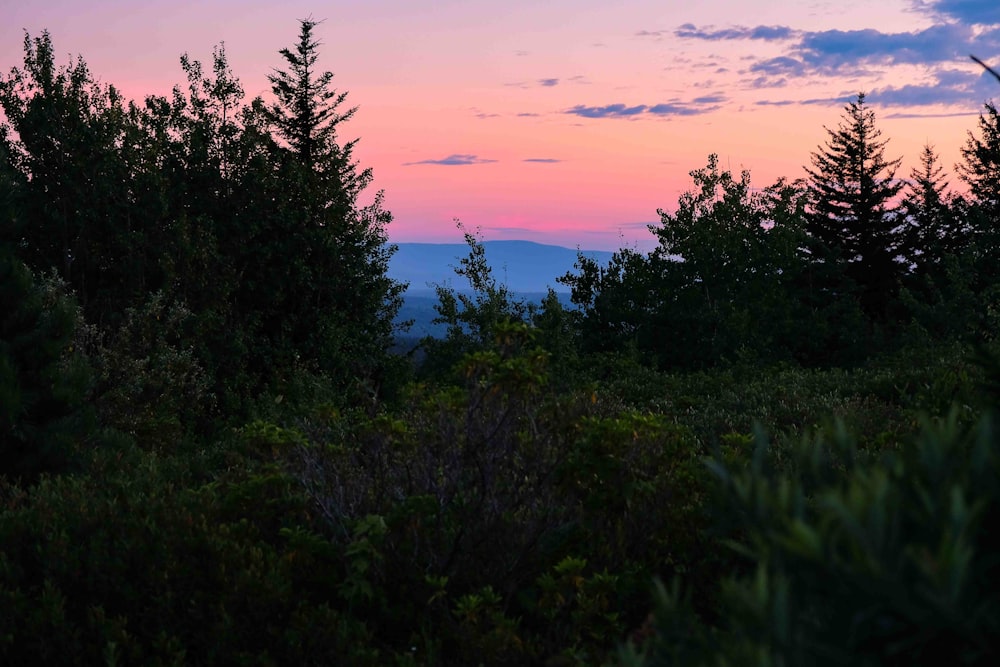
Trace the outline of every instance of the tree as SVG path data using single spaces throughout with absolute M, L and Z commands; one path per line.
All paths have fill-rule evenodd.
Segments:
M 968 184 L 973 201 L 971 221 L 980 284 L 984 287 L 1000 282 L 997 266 L 1000 255 L 1000 114 L 993 103 L 987 103 L 978 121 L 979 137 L 970 132 L 966 144 L 962 150 L 963 161 L 958 167 L 961 178 Z
M 0 247 L 0 476 L 12 480 L 34 481 L 40 473 L 64 471 L 73 465 L 80 445 L 94 434 L 93 412 L 85 402 L 91 379 L 91 370 L 76 345 L 82 319 L 75 303 L 64 293 L 65 285 L 55 276 L 38 278 L 6 248 Z
M 8 143 L 12 163 L 25 178 L 23 193 L 23 219 L 5 240 L 15 243 L 18 255 L 37 272 L 54 268 L 73 289 L 89 321 L 99 324 L 109 321 L 146 287 L 152 266 L 143 259 L 145 230 L 156 227 L 156 218 L 140 206 L 145 189 L 135 182 L 137 164 L 130 163 L 133 147 L 142 141 L 136 136 L 136 108 L 126 104 L 115 87 L 97 83 L 81 57 L 61 68 L 55 65 L 53 44 L 47 31 L 37 38 L 25 34 L 23 68 L 13 68 L 7 76 L 0 78 L 0 105 L 9 122 Z
M 244 125 L 269 130 L 271 140 L 266 157 L 247 173 L 240 190 L 251 199 L 244 204 L 248 222 L 257 219 L 257 240 L 237 267 L 242 279 L 237 300 L 251 307 L 271 352 L 270 357 L 284 367 L 296 362 L 348 381 L 377 382 L 394 332 L 393 319 L 400 305 L 403 286 L 387 278 L 388 262 L 395 248 L 387 243 L 386 227 L 393 218 L 383 207 L 383 195 L 379 191 L 366 206 L 358 201 L 372 180 L 372 169 L 360 169 L 351 155 L 357 140 L 339 144 L 337 132 L 341 124 L 353 116 L 355 109 L 340 111 L 347 94 L 331 89 L 333 73 L 316 71 L 320 43 L 312 36 L 318 22 L 308 19 L 301 21 L 298 45 L 280 52 L 288 67 L 270 75 L 275 102 L 268 106 L 256 100 L 245 116 Z
M 812 168 L 806 168 L 810 181 L 811 200 L 807 220 L 807 231 L 810 237 L 805 249 L 821 284 L 839 299 L 856 284 L 862 308 L 875 320 L 886 320 L 889 302 L 896 292 L 905 267 L 897 258 L 903 249 L 904 236 L 895 213 L 893 201 L 904 185 L 894 178 L 901 159 L 886 160 L 885 154 L 886 140 L 880 140 L 881 132 L 875 127 L 875 112 L 865 105 L 865 95 L 861 93 L 845 107 L 844 119 L 835 130 L 827 129 L 829 137 L 825 145 L 812 155 Z
M 908 227 L 908 257 L 924 275 L 941 265 L 946 256 L 958 254 L 968 242 L 968 229 L 961 211 L 961 203 L 947 191 L 948 184 L 936 152 L 931 145 L 926 144 L 921 154 L 919 167 L 912 168 L 903 203 L 903 209 Z
M 984 112 L 980 114 L 978 124 L 980 135 L 978 137 L 970 131 L 965 145 L 962 149 L 963 162 L 958 167 L 961 178 L 969 185 L 970 192 L 977 204 L 983 208 L 985 213 L 995 219 L 1000 213 L 1000 114 L 993 103 L 986 103 Z

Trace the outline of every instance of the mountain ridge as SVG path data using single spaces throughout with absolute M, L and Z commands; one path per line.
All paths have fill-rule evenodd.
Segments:
M 569 288 L 558 283 L 557 278 L 573 270 L 579 254 L 605 264 L 611 259 L 613 251 L 581 250 L 524 240 L 496 240 L 482 242 L 486 252 L 486 259 L 496 279 L 515 292 L 531 293 L 546 292 L 550 287 L 557 292 L 569 293 Z M 466 243 L 442 243 L 404 242 L 393 244 L 399 248 L 390 260 L 388 275 L 395 280 L 409 283 L 409 293 L 433 290 L 435 284 L 450 285 L 460 290 L 465 287 L 462 277 L 456 275 L 454 269 L 471 250 Z

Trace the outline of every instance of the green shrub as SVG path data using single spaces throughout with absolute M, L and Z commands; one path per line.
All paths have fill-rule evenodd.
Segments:
M 943 656 L 957 664 L 991 664 L 1000 650 L 1000 561 L 996 558 L 1000 508 L 1000 434 L 989 415 L 973 427 L 965 426 L 954 412 L 950 418 L 926 423 L 913 443 L 900 451 L 877 456 L 860 453 L 849 436 L 804 438 L 787 470 L 777 471 L 768 466 L 767 443 L 761 439 L 749 467 L 741 471 L 717 461 L 713 465 L 724 499 L 722 507 L 734 549 L 746 559 L 744 567 L 722 583 L 718 620 L 699 619 L 681 588 L 659 589 L 653 636 L 641 649 L 634 645 L 622 651 L 622 664 L 657 665 L 757 664 L 762 665 L 939 664 Z

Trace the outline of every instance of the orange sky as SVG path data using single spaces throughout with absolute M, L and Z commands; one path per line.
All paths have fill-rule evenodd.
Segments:
M 904 156 L 904 177 L 926 141 L 933 143 L 950 171 L 984 101 L 1000 89 L 967 55 L 1000 63 L 1000 4 L 994 0 L 901 0 L 799 3 L 708 1 L 489 0 L 322 2 L 205 1 L 87 2 L 60 0 L 32 3 L 0 0 L 0 68 L 20 65 L 24 29 L 35 35 L 48 28 L 60 56 L 82 54 L 96 76 L 135 97 L 166 93 L 184 78 L 177 62 L 181 52 L 208 62 L 214 45 L 222 41 L 249 97 L 267 93 L 266 73 L 282 63 L 276 51 L 295 42 L 299 17 L 326 19 L 317 32 L 323 43 L 321 66 L 336 73 L 335 83 L 360 110 L 343 130 L 343 138 L 362 138 L 355 152 L 362 165 L 371 167 L 395 219 L 388 232 L 394 241 L 460 241 L 451 219 L 457 217 L 489 239 L 520 238 L 596 250 L 652 242 L 643 224 L 656 221 L 656 208 L 672 209 L 689 183 L 688 172 L 705 164 L 708 153 L 718 153 L 722 166 L 750 169 L 755 185 L 766 186 L 782 175 L 795 179 L 825 136 L 824 125 L 835 127 L 845 102 L 865 90 L 889 145 L 886 157 Z

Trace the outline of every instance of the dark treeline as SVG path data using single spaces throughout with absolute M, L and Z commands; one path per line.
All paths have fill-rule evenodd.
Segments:
M 930 144 L 907 176 L 862 94 L 850 102 L 800 179 L 754 188 L 748 174 L 722 170 L 715 155 L 691 174 L 693 186 L 651 231 L 660 243 L 651 253 L 622 250 L 605 266 L 583 257 L 565 281 L 577 308 L 565 308 L 553 292 L 540 305 L 523 302 L 490 272 L 480 239 L 467 232 L 468 254 L 456 271 L 469 289 L 437 288 L 439 321 L 448 334 L 400 355 L 394 322 L 405 287 L 387 278 L 390 215 L 342 132 L 355 111 L 321 64 L 316 21 L 304 20 L 295 45 L 279 52 L 269 99 L 247 100 L 221 45 L 207 66 L 185 55 L 174 94 L 133 102 L 91 74 L 82 58 L 59 66 L 49 34 L 24 36 L 24 63 L 0 78 L 0 519 L 0 663 L 70 665 L 485 665 L 936 664 L 944 654 L 961 664 L 994 664 L 1000 631 L 996 536 L 1000 534 L 1000 455 L 993 417 L 1000 390 L 1000 114 L 988 103 L 963 148 L 956 190 Z

